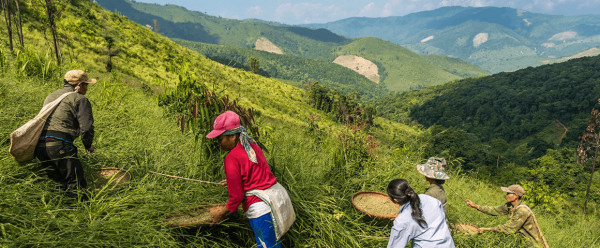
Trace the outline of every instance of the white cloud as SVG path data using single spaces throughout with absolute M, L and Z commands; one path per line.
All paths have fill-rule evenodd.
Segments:
M 442 0 L 438 5 L 439 7 L 452 6 L 458 6 L 469 7 L 467 6 L 474 7 L 483 7 L 492 5 L 492 3 L 488 3 L 487 1 L 483 0 Z M 502 3 L 504 2 L 503 0 Z
M 266 12 L 263 9 L 258 6 L 253 6 L 255 7 L 251 7 L 247 9 L 246 10 L 246 14 L 250 16 L 260 16 L 264 14 Z
M 297 24 L 300 23 L 312 23 L 332 21 L 348 17 L 348 13 L 344 10 L 343 6 L 329 5 L 306 3 L 290 4 L 292 3 L 285 3 L 277 7 L 275 11 L 275 20 L 280 22 Z
M 365 6 L 359 11 L 358 16 L 362 16 L 375 17 L 379 15 L 378 10 L 378 8 L 374 2 L 371 2 Z
M 543 10 L 548 11 L 552 10 L 554 6 L 554 2 L 551 0 L 534 0 L 533 4 L 536 6 L 540 6 Z

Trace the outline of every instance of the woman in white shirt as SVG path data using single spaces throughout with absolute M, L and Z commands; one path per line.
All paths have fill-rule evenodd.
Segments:
M 446 248 L 454 248 L 455 246 L 447 224 L 445 218 L 445 213 L 441 202 L 433 197 L 423 194 L 417 195 L 405 179 L 395 179 L 388 184 L 387 193 L 394 202 L 401 205 L 400 214 L 395 218 L 387 248 L 404 248 L 410 240 L 413 240 L 412 247 L 429 248 L 427 247 Z

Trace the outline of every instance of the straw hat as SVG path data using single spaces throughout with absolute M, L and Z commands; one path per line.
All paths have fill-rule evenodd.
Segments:
M 64 78 L 66 82 L 72 85 L 75 85 L 81 82 L 84 83 L 90 84 L 94 84 L 98 81 L 95 79 L 89 78 L 86 73 L 82 70 L 70 70 L 72 71 L 68 71 L 65 75 Z

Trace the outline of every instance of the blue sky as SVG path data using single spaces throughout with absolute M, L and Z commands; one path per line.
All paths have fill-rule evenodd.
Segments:
M 445 6 L 463 6 L 482 7 L 486 6 L 507 7 L 521 9 L 536 13 L 564 15 L 600 14 L 600 0 L 304 0 L 300 1 L 284 0 L 223 0 L 219 1 L 209 0 L 136 0 L 139 2 L 166 4 L 173 4 L 185 7 L 190 10 L 205 12 L 210 15 L 234 19 L 241 19 L 254 18 L 291 24 L 320 23 L 328 22 L 351 17 L 375 17 L 402 16 L 410 13 L 430 10 Z

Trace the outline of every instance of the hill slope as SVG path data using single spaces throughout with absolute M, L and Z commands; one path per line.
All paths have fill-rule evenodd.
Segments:
M 380 86 L 361 75 L 345 67 L 333 63 L 315 59 L 311 59 L 294 56 L 277 54 L 245 48 L 209 44 L 176 39 L 172 39 L 177 43 L 206 56 L 225 65 L 249 70 L 248 66 L 250 58 L 254 57 L 259 61 L 260 75 L 296 82 L 295 86 L 301 87 L 301 83 L 311 80 L 315 80 L 325 85 L 338 89 L 343 93 L 359 92 L 363 98 L 368 99 L 384 95 L 387 91 L 385 87 Z
M 223 187 L 157 176 L 149 171 L 157 171 L 189 178 L 216 181 L 224 179 L 222 165 L 225 152 L 208 153 L 204 148 L 208 143 L 192 128 L 181 129 L 172 110 L 158 106 L 156 97 L 169 93 L 190 93 L 177 87 L 189 82 L 191 86 L 205 86 L 220 96 L 226 94 L 245 107 L 255 107 L 262 143 L 268 148 L 267 159 L 277 180 L 288 189 L 297 215 L 297 221 L 282 240 L 284 246 L 291 247 L 301 244 L 311 247 L 382 247 L 388 240 L 360 237 L 356 235 L 384 237 L 390 235 L 391 221 L 373 220 L 355 209 L 349 199 L 355 192 L 367 190 L 384 191 L 388 182 L 397 177 L 407 178 L 417 192 L 423 192 L 428 185 L 413 167 L 429 156 L 421 149 L 428 146 L 429 132 L 419 127 L 400 124 L 377 117 L 373 126 L 363 130 L 356 126 L 347 127 L 329 120 L 328 116 L 306 104 L 303 91 L 272 79 L 223 66 L 174 43 L 119 15 L 104 10 L 86 0 L 72 0 L 57 23 L 64 56 L 63 65 L 54 64 L 44 30 L 44 12 L 28 1 L 19 2 L 23 12 L 26 49 L 22 52 L 9 52 L 6 29 L 0 29 L 0 123 L 0 165 L 0 245 L 10 247 L 121 247 L 140 246 L 181 247 L 248 247 L 254 245 L 254 237 L 247 219 L 241 213 L 209 228 L 172 227 L 166 224 L 166 215 L 186 212 L 193 207 L 226 202 L 228 193 Z M 69 69 L 82 68 L 100 81 L 89 88 L 87 95 L 94 110 L 96 151 L 91 154 L 79 153 L 90 184 L 90 201 L 82 202 L 63 197 L 56 189 L 57 185 L 46 179 L 37 162 L 20 167 L 8 154 L 9 134 L 36 114 L 47 94 L 62 86 L 62 75 Z M 569 203 L 559 202 L 552 207 L 559 212 L 552 213 L 533 207 L 534 212 L 552 247 L 599 247 L 597 214 L 593 211 L 584 217 L 572 213 Z M 464 196 L 483 204 L 498 205 L 503 203 L 504 193 L 496 186 L 450 168 L 451 186 Z M 504 224 L 505 218 L 485 216 L 465 207 L 463 201 L 450 195 L 448 199 L 448 219 L 452 222 L 464 222 L 482 226 Z M 519 235 L 487 233 L 479 236 L 453 235 L 458 247 L 520 247 Z M 94 182 L 93 170 L 112 166 L 125 169 L 132 173 L 132 182 L 119 190 L 104 189 Z M 114 69 L 110 74 L 105 70 L 107 41 L 103 36 L 113 36 L 122 53 L 113 58 Z M 189 107 L 190 101 L 180 101 L 181 106 Z M 80 141 L 75 141 L 78 148 L 83 151 Z M 5 24 L 0 18 L 0 28 Z
M 391 91 L 408 90 L 412 88 L 441 84 L 456 79 L 465 77 L 487 75 L 486 71 L 463 61 L 453 60 L 444 58 L 432 57 L 425 59 L 429 62 L 422 62 L 424 56 L 420 56 L 405 48 L 376 39 L 356 40 L 349 39 L 332 33 L 325 29 L 312 29 L 281 25 L 270 25 L 264 22 L 256 21 L 241 21 L 208 16 L 199 12 L 189 11 L 181 7 L 170 5 L 163 6 L 155 4 L 136 3 L 123 0 L 100 0 L 99 4 L 109 10 L 117 10 L 142 25 L 151 24 L 153 19 L 157 19 L 159 23 L 159 28 L 158 32 L 169 37 L 206 43 L 246 48 L 255 48 L 256 41 L 266 39 L 287 55 L 333 62 L 339 55 L 352 55 L 361 56 L 361 51 L 368 48 L 370 57 L 364 57 L 379 66 L 380 82 Z M 420 71 L 412 64 L 430 64 L 431 73 L 410 73 L 396 72 L 397 68 L 402 67 L 409 71 Z M 385 71 L 391 73 L 389 77 L 381 74 Z M 161 23 L 165 23 L 166 27 L 160 28 Z M 403 60 L 393 58 L 403 56 Z M 346 84 L 346 82 L 337 82 L 337 84 Z M 385 48 L 379 46 L 383 44 Z
M 600 15 L 572 16 L 559 16 L 538 14 L 510 8 L 484 7 L 480 8 L 466 7 L 445 7 L 434 10 L 415 13 L 400 17 L 370 18 L 350 18 L 324 24 L 310 24 L 301 26 L 316 28 L 325 28 L 334 32 L 351 38 L 366 37 L 377 37 L 406 47 L 418 53 L 439 54 L 461 58 L 490 72 L 512 71 L 530 66 L 542 65 L 541 61 L 569 56 L 600 45 L 600 29 L 597 25 L 600 21 Z

